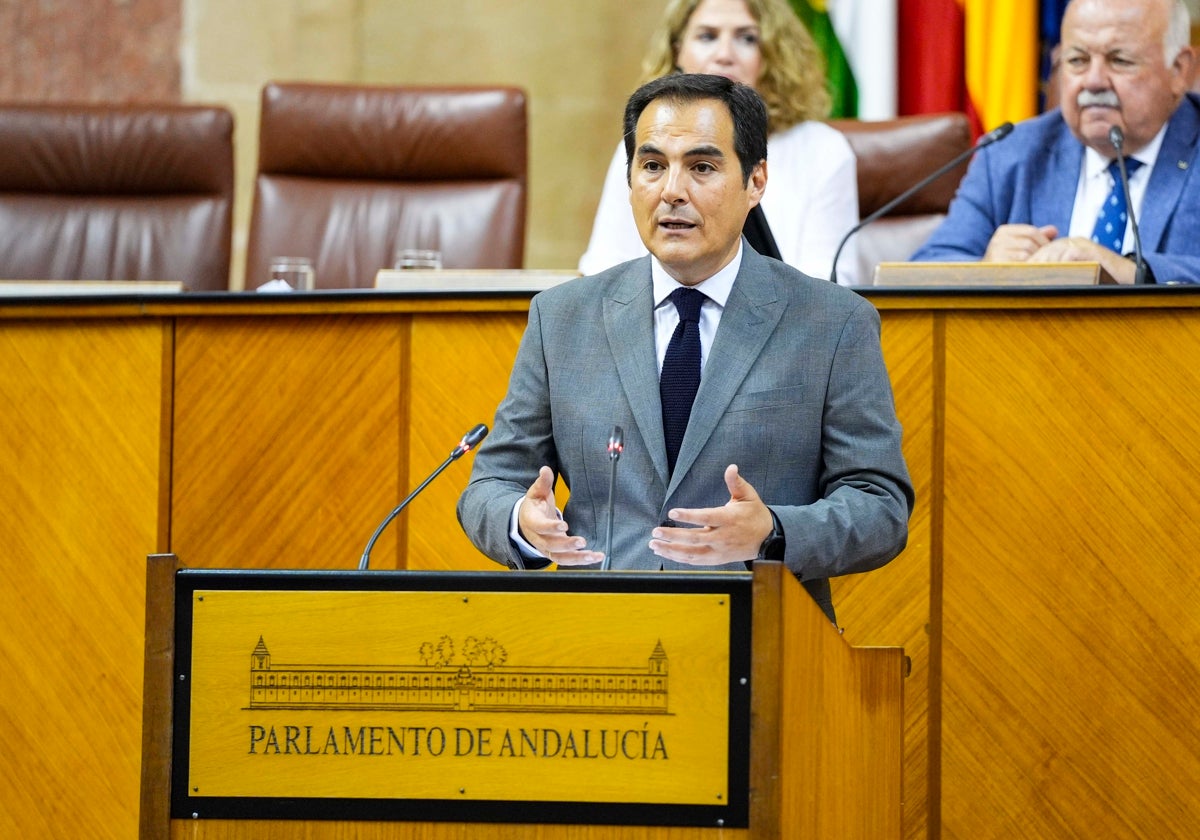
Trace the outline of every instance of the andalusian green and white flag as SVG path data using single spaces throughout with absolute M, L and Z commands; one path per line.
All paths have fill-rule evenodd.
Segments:
M 791 4 L 826 56 L 828 81 L 833 103 L 832 116 L 868 119 L 887 119 L 896 116 L 897 64 L 897 0 L 790 0 Z

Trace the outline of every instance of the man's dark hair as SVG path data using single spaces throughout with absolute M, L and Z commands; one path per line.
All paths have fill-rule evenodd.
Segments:
M 624 116 L 624 141 L 627 158 L 627 182 L 629 182 L 635 149 L 637 123 L 644 110 L 655 100 L 664 99 L 674 104 L 683 104 L 710 99 L 724 102 L 732 117 L 734 145 L 742 170 L 744 181 L 748 181 L 756 165 L 767 157 L 768 111 L 762 99 L 754 89 L 721 76 L 702 74 L 672 74 L 648 82 L 633 93 L 626 105 Z

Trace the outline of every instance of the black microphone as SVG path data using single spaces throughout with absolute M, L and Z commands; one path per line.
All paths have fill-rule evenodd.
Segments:
M 830 281 L 836 283 L 837 263 L 841 253 L 848 240 L 862 228 L 884 215 L 946 173 L 960 165 L 979 150 L 1005 138 L 1013 129 L 1013 123 L 1006 122 L 991 131 L 981 136 L 973 146 L 957 155 L 951 160 L 867 216 L 849 230 L 842 239 L 837 248 L 831 269 Z
M 607 517 L 607 526 L 605 550 L 605 555 L 601 565 L 601 570 L 606 571 L 610 570 L 614 520 L 615 483 L 617 468 L 617 463 L 623 450 L 623 429 L 619 426 L 614 426 L 610 435 L 607 449 L 611 465 Z
M 465 434 L 458 445 L 440 466 L 436 469 L 397 506 L 391 512 L 381 523 L 371 537 L 361 557 L 358 568 L 360 572 L 369 569 L 370 553 L 378 538 L 389 523 L 398 516 L 415 497 L 432 481 L 453 462 L 469 451 L 485 438 L 489 431 L 487 426 L 481 423 L 477 425 Z
M 1126 206 L 1134 242 L 1135 268 L 1135 284 L 1144 284 L 1146 280 L 1146 265 L 1143 259 L 1141 242 L 1129 184 L 1123 150 L 1124 138 L 1123 132 L 1119 126 L 1114 125 L 1110 127 L 1108 136 L 1117 153 L 1118 167 L 1122 189 L 1126 199 Z

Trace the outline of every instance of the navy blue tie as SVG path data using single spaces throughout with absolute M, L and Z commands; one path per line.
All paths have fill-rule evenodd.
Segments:
M 1108 167 L 1113 183 L 1112 190 L 1105 200 L 1097 219 L 1092 236 L 1092 240 L 1122 255 L 1128 219 L 1128 200 L 1122 187 L 1118 160 L 1113 160 Z M 1134 174 L 1143 164 L 1135 158 L 1127 157 L 1125 163 L 1128 177 L 1132 178 Z
M 699 329 L 700 308 L 706 297 L 703 293 L 691 288 L 678 288 L 668 297 L 676 307 L 680 320 L 667 347 L 660 379 L 660 393 L 663 417 L 663 424 L 669 468 L 673 471 L 701 377 L 701 347 Z

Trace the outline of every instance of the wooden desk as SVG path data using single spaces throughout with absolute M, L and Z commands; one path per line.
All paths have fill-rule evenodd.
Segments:
M 907 551 L 881 571 L 839 581 L 833 595 L 848 638 L 856 645 L 884 639 L 904 646 L 915 662 L 906 695 L 905 837 L 1183 837 L 1200 823 L 1200 644 L 1200 505 L 1195 466 L 1200 460 L 1200 290 L 1160 288 L 1136 290 L 1107 287 L 1076 292 L 976 290 L 927 295 L 895 290 L 868 293 L 883 315 L 884 344 L 919 500 Z
M 852 644 L 903 645 L 914 662 L 906 693 L 905 835 L 909 837 L 1074 836 L 1185 836 L 1200 820 L 1200 644 L 1200 501 L 1194 470 L 1200 459 L 1200 293 L 1177 289 L 920 293 L 880 290 L 865 293 L 883 312 L 885 348 L 918 497 L 908 550 L 884 570 L 836 582 L 839 617 Z M 243 295 L 0 302 L 0 492 L 6 585 L 0 589 L 0 700 L 9 740 L 1 765 L 0 836 L 51 837 L 82 825 L 90 836 L 128 837 L 136 833 L 145 555 L 170 550 L 192 567 L 353 568 L 372 529 L 404 493 L 445 458 L 464 430 L 493 417 L 528 309 L 526 297 L 412 298 L 363 292 L 331 292 L 285 298 Z M 470 466 L 463 462 L 430 486 L 372 553 L 377 568 L 492 568 L 460 535 L 453 506 Z

